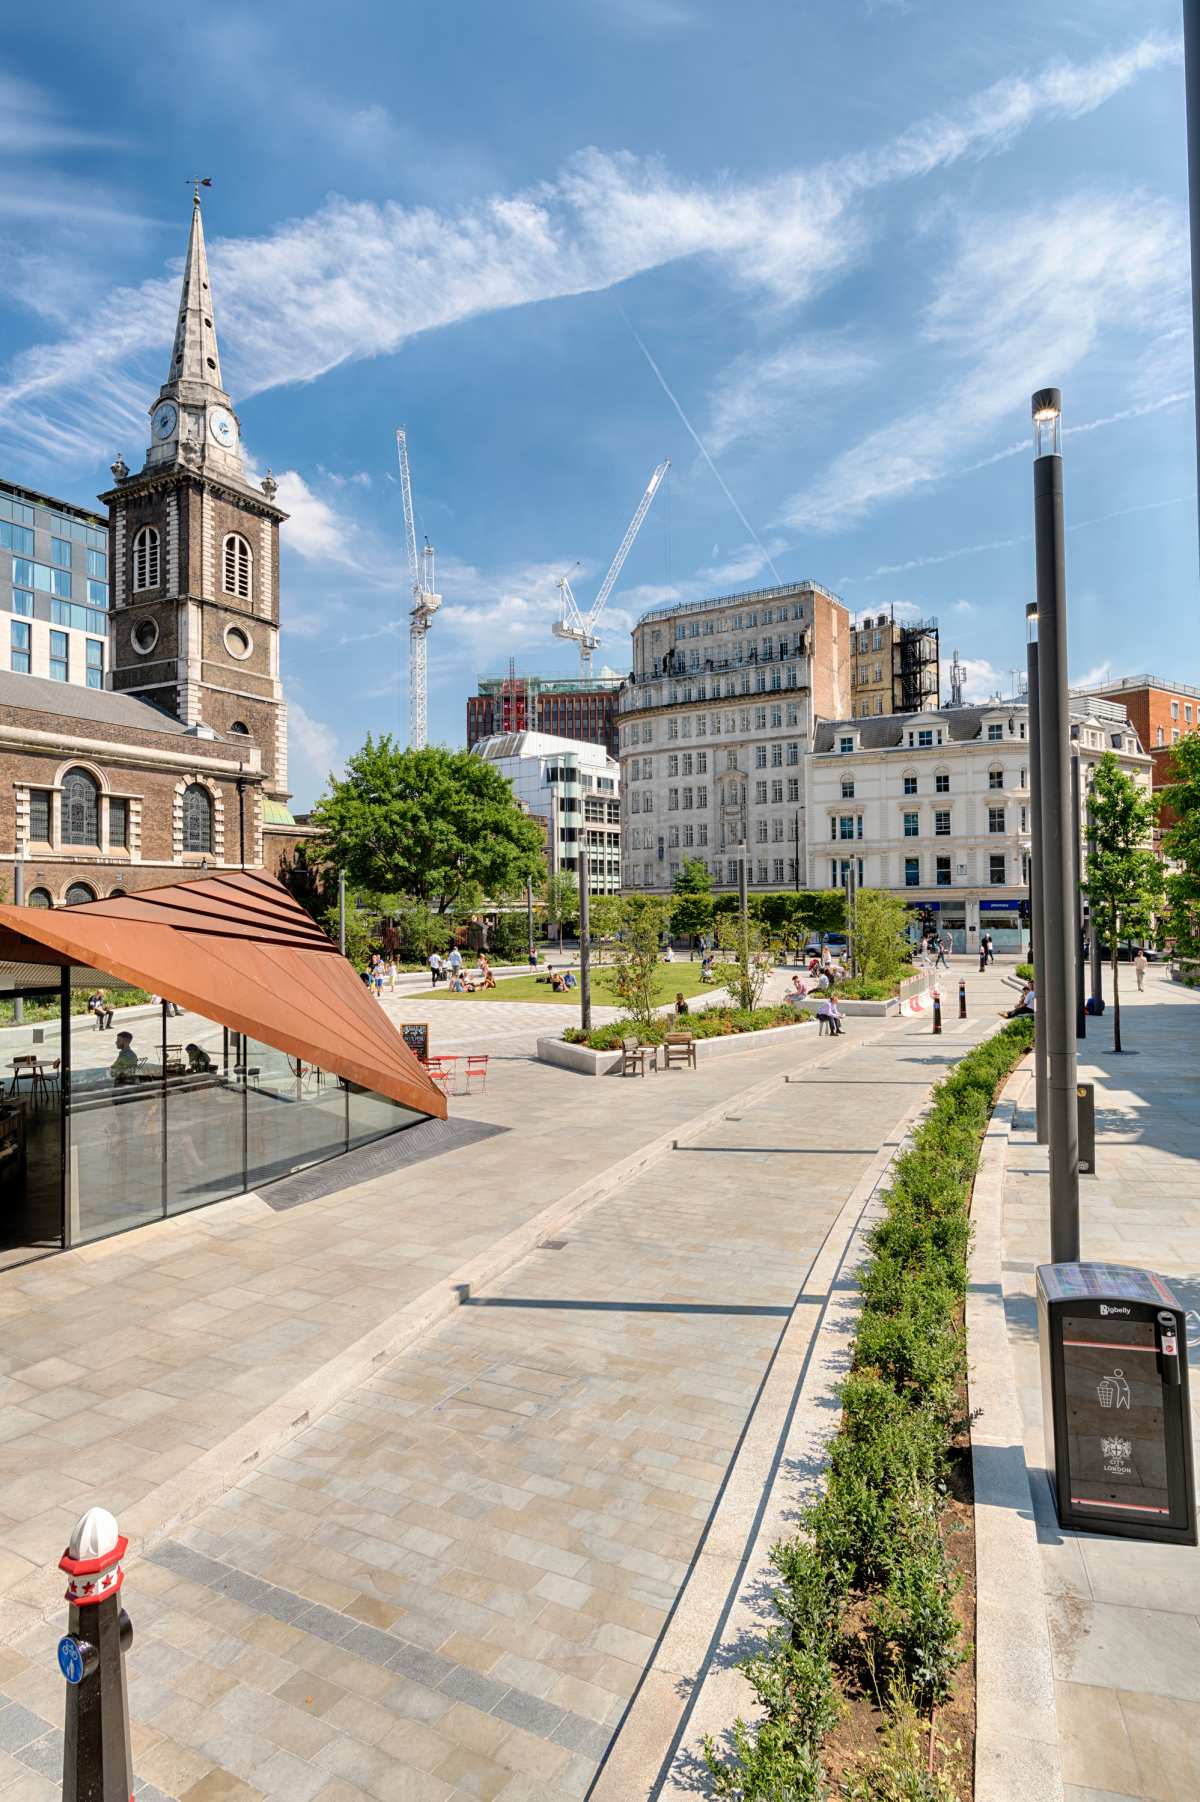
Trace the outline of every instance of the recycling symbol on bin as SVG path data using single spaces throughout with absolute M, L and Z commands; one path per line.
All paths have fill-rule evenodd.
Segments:
M 1129 1409 L 1131 1405 L 1130 1385 L 1120 1368 L 1116 1368 L 1112 1373 L 1103 1377 L 1097 1384 L 1097 1394 L 1100 1406 L 1104 1409 Z

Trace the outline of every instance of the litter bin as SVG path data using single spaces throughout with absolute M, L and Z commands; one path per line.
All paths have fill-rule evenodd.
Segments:
M 1189 1405 L 1185 1312 L 1162 1277 L 1142 1269 L 1097 1263 L 1059 1263 L 1037 1268 L 1037 1296 L 1046 1458 L 1055 1493 L 1058 1520 L 1062 1526 L 1137 1539 L 1196 1546 L 1197 1532 Z

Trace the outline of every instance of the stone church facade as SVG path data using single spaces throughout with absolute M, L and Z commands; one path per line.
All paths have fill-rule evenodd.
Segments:
M 286 709 L 280 675 L 279 529 L 285 519 L 270 475 L 256 486 L 245 473 L 237 416 L 222 383 L 200 203 L 195 199 L 170 368 L 150 412 L 150 442 L 143 467 L 134 474 L 119 457 L 107 493 L 111 595 L 108 687 L 90 691 L 23 674 L 0 672 L 0 888 L 35 905 L 56 906 L 148 887 L 208 869 L 249 867 L 286 871 L 305 835 L 288 810 Z

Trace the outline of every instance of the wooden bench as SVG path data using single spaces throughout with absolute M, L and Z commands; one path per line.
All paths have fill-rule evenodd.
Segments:
M 663 1047 L 664 1057 L 664 1068 L 669 1069 L 674 1066 L 697 1068 L 696 1047 L 694 1036 L 689 1030 L 666 1034 Z

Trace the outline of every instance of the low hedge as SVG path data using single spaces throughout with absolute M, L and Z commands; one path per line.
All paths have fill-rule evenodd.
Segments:
M 822 1742 L 842 1713 L 842 1684 L 870 1671 L 885 1717 L 876 1750 L 847 1775 L 840 1794 L 864 1802 L 956 1802 L 953 1772 L 933 1769 L 931 1711 L 950 1694 L 956 1670 L 968 1655 L 953 1604 L 960 1582 L 939 1531 L 954 1440 L 966 1424 L 960 1407 L 967 1359 L 961 1307 L 966 1293 L 970 1198 L 982 1136 L 1001 1084 L 1032 1042 L 1032 1021 L 1018 1019 L 975 1047 L 935 1089 L 931 1108 L 894 1165 L 883 1218 L 870 1235 L 870 1256 L 859 1275 L 862 1306 L 822 1495 L 802 1512 L 800 1534 L 772 1548 L 778 1622 L 761 1651 L 740 1665 L 763 1712 L 753 1723 L 735 1722 L 723 1753 L 710 1737 L 704 1751 L 714 1795 L 737 1802 L 820 1802 L 831 1794 L 821 1758 Z
M 1030 962 L 1019 962 L 1015 968 L 1015 973 L 1019 980 L 1033 982 L 1035 979 L 1035 966 Z
M 836 981 L 833 986 L 837 998 L 874 1001 L 894 999 L 899 993 L 897 982 L 891 981 L 884 981 L 860 976 Z
M 785 1004 L 750 1010 L 714 1005 L 681 1017 L 673 1015 L 660 1016 L 647 1026 L 627 1018 L 586 1032 L 580 1028 L 569 1028 L 561 1035 L 566 1042 L 585 1045 L 598 1051 L 619 1049 L 624 1039 L 635 1035 L 641 1044 L 660 1044 L 668 1032 L 689 1029 L 697 1039 L 701 1039 L 756 1032 L 776 1027 L 800 1023 L 816 1017 L 808 1011 Z

